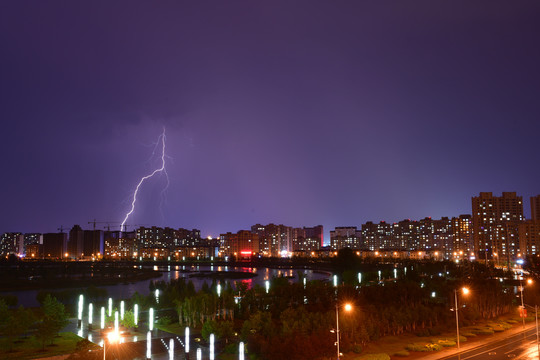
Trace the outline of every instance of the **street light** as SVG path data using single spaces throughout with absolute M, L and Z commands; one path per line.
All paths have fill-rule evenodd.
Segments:
M 524 286 L 521 278 L 520 280 L 520 285 L 521 303 L 521 307 L 522 311 L 521 313 L 522 321 L 522 325 L 524 329 L 525 327 L 525 309 L 523 296 L 523 292 Z M 533 283 L 532 279 L 527 279 L 527 284 L 531 285 Z
M 460 339 L 459 330 L 459 317 L 458 313 L 459 309 L 458 304 L 458 299 L 457 295 L 458 289 L 455 289 L 454 291 L 455 299 L 455 303 L 456 323 L 457 341 L 458 353 L 460 349 L 460 342 L 459 337 Z M 462 288 L 463 295 L 467 295 L 469 293 L 469 289 L 465 287 Z
M 337 300 L 336 303 L 336 331 L 337 359 L 339 360 L 340 358 L 340 349 L 339 322 L 339 306 Z M 350 312 L 352 309 L 352 305 L 349 303 L 347 303 L 342 306 L 344 307 L 345 311 Z
M 108 333 L 106 338 L 103 339 L 103 350 L 104 354 L 103 359 L 105 360 L 106 358 L 106 348 L 107 338 L 108 340 L 110 345 L 114 344 L 120 341 L 120 333 L 117 331 L 112 331 Z

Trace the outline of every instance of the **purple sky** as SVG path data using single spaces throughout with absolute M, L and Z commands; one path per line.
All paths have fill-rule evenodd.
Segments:
M 0 1 L 0 102 L 2 167 L 0 231 L 48 232 L 78 224 L 88 229 L 91 219 L 120 222 L 129 208 L 130 197 L 138 179 L 159 166 L 158 156 L 150 157 L 164 125 L 167 133 L 167 170 L 171 181 L 160 212 L 160 194 L 166 180 L 160 176 L 143 185 L 135 212 L 127 223 L 202 229 L 203 236 L 249 228 L 252 224 L 274 222 L 294 226 L 324 225 L 326 233 L 335 226 L 360 225 L 367 221 L 414 219 L 470 213 L 470 197 L 481 191 L 516 191 L 525 198 L 525 214 L 530 215 L 528 196 L 540 194 L 540 46 L 539 1 L 211 1 L 19 1 Z

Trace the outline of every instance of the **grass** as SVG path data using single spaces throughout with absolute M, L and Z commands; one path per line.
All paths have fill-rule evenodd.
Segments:
M 184 335 L 185 333 L 185 326 L 182 326 L 177 322 L 165 325 L 161 324 L 157 324 L 154 326 L 160 330 L 164 331 L 178 335 Z
M 83 339 L 82 338 L 73 333 L 67 332 L 59 333 L 59 336 L 54 339 L 53 345 L 45 345 L 45 350 L 43 350 L 40 342 L 36 340 L 34 336 L 31 336 L 25 339 L 21 339 L 13 345 L 13 351 L 9 352 L 9 344 L 7 339 L 0 339 L 0 358 L 5 359 L 32 359 L 72 353 L 75 351 L 77 342 Z

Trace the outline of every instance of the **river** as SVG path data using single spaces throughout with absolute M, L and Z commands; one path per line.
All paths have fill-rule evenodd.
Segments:
M 263 267 L 259 268 L 255 267 L 200 265 L 170 265 L 166 266 L 154 266 L 152 270 L 161 272 L 160 276 L 152 279 L 139 281 L 132 283 L 121 283 L 113 285 L 96 286 L 108 290 L 108 296 L 117 299 L 125 299 L 130 298 L 136 291 L 142 295 L 148 295 L 150 291 L 149 287 L 150 281 L 169 281 L 173 279 L 185 278 L 187 282 L 191 279 L 197 291 L 201 288 L 204 282 L 211 284 L 212 279 L 208 277 L 189 277 L 192 275 L 204 272 L 227 272 L 231 271 L 238 272 L 247 272 L 257 274 L 255 277 L 244 279 L 225 279 L 233 284 L 236 280 L 247 284 L 250 288 L 256 285 L 264 286 L 265 280 L 270 280 L 274 277 L 284 276 L 288 277 L 290 282 L 298 281 L 298 272 L 299 270 L 308 281 L 315 280 L 329 280 L 331 276 L 330 273 L 305 269 L 278 269 Z M 35 289 L 33 290 L 26 290 L 2 292 L 0 294 L 8 294 L 17 296 L 19 301 L 17 305 L 22 305 L 26 307 L 36 307 L 40 306 L 35 296 L 43 289 Z M 66 289 L 60 288 L 56 288 L 51 290 L 53 292 L 61 291 Z

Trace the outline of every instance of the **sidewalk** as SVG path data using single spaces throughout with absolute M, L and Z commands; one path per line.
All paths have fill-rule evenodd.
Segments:
M 479 341 L 475 341 L 470 343 L 466 342 L 460 344 L 460 352 L 471 350 L 484 345 L 504 339 L 509 336 L 517 334 L 524 331 L 521 323 L 517 324 L 511 329 L 498 333 L 491 335 L 484 335 L 483 339 Z M 450 356 L 457 355 L 458 351 L 457 346 L 451 348 L 447 348 L 440 351 L 432 352 L 428 353 L 424 356 L 422 355 L 418 356 L 418 359 L 425 360 L 435 360 Z M 534 322 L 525 325 L 525 331 L 532 329 L 536 326 Z

